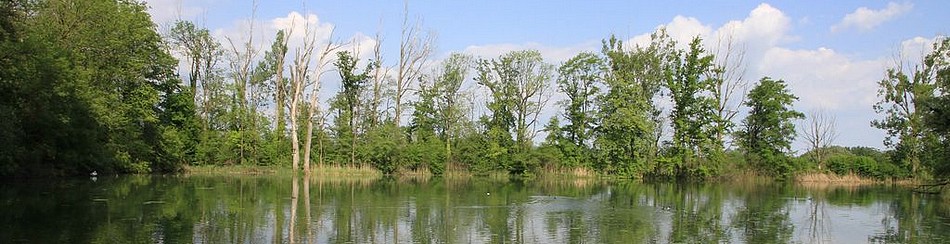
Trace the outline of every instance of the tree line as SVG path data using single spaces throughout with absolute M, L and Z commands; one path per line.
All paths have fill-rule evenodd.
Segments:
M 880 83 L 879 101 L 874 108 L 884 117 L 871 124 L 888 132 L 887 152 L 865 147 L 843 148 L 832 145 L 836 134 L 833 116 L 816 112 L 807 117 L 791 105 L 798 99 L 781 79 L 764 77 L 748 82 L 741 47 L 726 39 L 708 48 L 699 36 L 681 45 L 660 28 L 646 45 L 630 45 L 613 36 L 604 39 L 600 52 L 582 52 L 558 65 L 548 64 L 537 50 L 520 50 L 489 58 L 456 53 L 435 61 L 435 38 L 404 13 L 397 57 L 388 66 L 378 41 L 368 59 L 332 38 L 318 40 L 316 27 L 279 30 L 267 49 L 259 51 L 251 35 L 218 40 L 208 29 L 180 20 L 162 30 L 148 17 L 146 4 L 135 1 L 12 0 L 0 6 L 0 113 L 4 119 L 0 131 L 0 175 L 72 175 L 95 171 L 110 173 L 176 173 L 187 165 L 282 165 L 309 172 L 323 165 L 371 166 L 387 174 L 410 170 L 426 170 L 437 175 L 455 169 L 481 174 L 498 171 L 532 176 L 546 169 L 588 169 L 602 174 L 632 178 L 707 179 L 744 170 L 779 177 L 807 171 L 853 172 L 879 178 L 947 175 L 948 143 L 948 39 L 939 38 L 932 52 L 914 67 L 894 66 Z M 330 98 L 319 97 L 327 79 L 334 76 L 340 79 L 339 91 Z M 800 157 L 793 154 L 791 144 L 800 133 L 811 148 Z M 182 58 L 188 74 L 179 74 L 174 53 Z M 545 111 L 560 111 L 548 121 L 541 121 Z M 736 118 L 740 109 L 749 111 L 744 118 Z M 553 94 L 562 94 L 564 99 L 552 101 Z M 289 46 L 294 36 L 301 45 Z

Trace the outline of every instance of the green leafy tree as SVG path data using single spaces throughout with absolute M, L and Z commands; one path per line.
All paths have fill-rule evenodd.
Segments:
M 939 176 L 950 175 L 950 166 L 946 163 L 950 156 L 950 150 L 947 146 L 948 136 L 948 113 L 950 106 L 948 95 L 950 90 L 950 71 L 948 63 L 950 59 L 950 41 L 944 37 L 934 43 L 933 51 L 924 57 L 921 63 L 906 71 L 903 66 L 888 69 L 885 78 L 878 83 L 879 87 L 878 94 L 881 100 L 873 106 L 875 111 L 885 117 L 871 122 L 873 126 L 884 130 L 888 133 L 884 141 L 885 145 L 896 150 L 894 160 L 910 168 L 913 176 L 921 176 L 921 166 L 932 167 L 933 173 Z
M 918 111 L 922 101 L 933 95 L 933 85 L 927 74 L 923 73 L 924 70 L 915 70 L 910 75 L 900 68 L 892 68 L 887 70 L 885 78 L 878 82 L 878 97 L 882 99 L 873 106 L 876 112 L 884 115 L 884 118 L 872 121 L 872 126 L 887 131 L 887 136 L 884 141 L 885 145 L 900 151 L 899 158 L 894 159 L 909 166 L 913 174 L 917 175 L 920 164 L 920 155 L 923 150 L 923 141 L 925 136 L 922 123 L 922 114 Z
M 462 102 L 466 94 L 461 91 L 461 87 L 471 66 L 472 58 L 462 54 L 454 53 L 438 66 L 431 77 L 424 77 L 418 82 L 417 99 L 413 104 L 414 110 L 409 128 L 411 141 L 408 152 L 408 160 L 413 163 L 409 167 L 414 168 L 425 164 L 432 173 L 440 174 L 444 171 L 451 156 L 453 144 L 457 141 L 460 133 L 460 125 L 464 116 Z
M 547 129 L 549 136 L 563 133 L 567 143 L 559 145 L 562 152 L 566 157 L 566 166 L 572 167 L 587 166 L 592 157 L 592 148 L 591 148 L 595 122 L 596 98 L 599 93 L 598 85 L 604 81 L 606 68 L 604 60 L 595 54 L 585 52 L 577 55 L 567 61 L 558 69 L 559 75 L 557 82 L 559 91 L 567 95 L 567 100 L 559 102 L 563 110 L 563 115 L 568 123 L 561 129 L 555 130 L 551 128 Z
M 789 91 L 784 81 L 763 77 L 755 87 L 750 91 L 744 104 L 749 108 L 749 114 L 742 122 L 742 130 L 737 132 L 736 137 L 741 148 L 745 153 L 749 161 L 756 167 L 766 173 L 779 176 L 786 176 L 791 173 L 791 162 L 787 155 L 791 149 L 791 143 L 796 135 L 795 125 L 792 120 L 804 118 L 804 114 L 794 110 L 791 106 L 798 98 Z
M 263 89 L 272 93 L 275 113 L 275 132 L 277 140 L 281 141 L 284 139 L 286 131 L 286 113 L 287 92 L 290 84 L 284 76 L 286 56 L 288 52 L 288 43 L 289 39 L 285 36 L 284 30 L 279 30 L 272 45 L 270 50 L 265 53 L 264 58 L 258 65 L 255 74 L 260 76 L 254 80 L 262 80 Z
M 341 90 L 334 99 L 333 108 L 337 109 L 337 115 L 335 119 L 335 131 L 337 142 L 340 146 L 341 151 L 349 153 L 349 161 L 350 165 L 356 165 L 356 152 L 359 115 L 360 97 L 374 64 L 371 62 L 367 67 L 360 71 L 357 66 L 358 58 L 353 56 L 347 51 L 337 52 L 337 59 L 334 64 L 338 71 L 341 78 Z
M 708 92 L 715 84 L 714 78 L 706 75 L 712 70 L 716 69 L 714 56 L 706 53 L 702 46 L 700 37 L 696 37 L 689 43 L 689 48 L 675 64 L 673 79 L 668 80 L 667 88 L 669 89 L 673 105 L 670 118 L 674 133 L 672 139 L 672 152 L 676 162 L 682 163 L 676 167 L 676 175 L 704 177 L 709 176 L 715 169 L 716 157 L 722 152 L 722 142 L 717 139 L 716 132 L 719 128 L 715 126 L 718 120 L 716 112 L 718 108 L 716 98 L 710 96 Z
M 468 75 L 473 65 L 473 60 L 471 56 L 459 53 L 453 53 L 439 66 L 434 77 L 435 81 L 434 88 L 436 92 L 434 107 L 437 124 L 436 128 L 438 136 L 444 141 L 445 153 L 445 157 L 447 161 L 452 160 L 452 150 L 453 146 L 461 136 L 465 115 L 465 107 L 464 100 L 468 94 L 462 91 L 462 86 Z
M 198 103 L 198 86 L 203 80 L 208 79 L 209 72 L 215 66 L 223 52 L 220 45 L 211 35 L 208 29 L 195 26 L 192 22 L 179 20 L 174 23 L 169 33 L 167 38 L 170 45 L 175 50 L 179 51 L 187 60 L 189 71 L 188 81 L 192 92 L 195 93 L 195 102 Z
M 923 98 L 920 110 L 922 114 L 922 121 L 925 133 L 923 142 L 925 150 L 922 159 L 924 165 L 931 168 L 935 176 L 944 177 L 950 176 L 950 143 L 950 38 L 942 37 L 935 42 L 932 51 L 924 57 L 921 66 L 914 76 L 923 76 L 933 84 L 933 90 L 932 97 Z
M 630 177 L 639 176 L 646 172 L 657 155 L 661 133 L 661 111 L 654 102 L 664 84 L 671 78 L 669 70 L 670 60 L 669 54 L 674 44 L 664 32 L 660 31 L 652 35 L 651 45 L 645 48 L 638 47 L 633 51 L 626 50 L 622 42 L 614 37 L 604 41 L 602 52 L 605 57 L 606 71 L 604 81 L 604 92 L 596 98 L 598 124 L 594 127 L 595 131 L 594 145 L 600 155 L 595 168 L 609 174 L 617 174 Z
M 491 111 L 491 115 L 487 121 L 488 135 L 500 150 L 492 153 L 512 153 L 516 155 L 523 155 L 532 147 L 533 139 L 536 133 L 534 128 L 538 122 L 538 117 L 548 98 L 548 89 L 553 70 L 552 66 L 543 62 L 540 52 L 534 50 L 514 51 L 501 56 L 498 60 L 480 60 L 477 65 L 478 75 L 477 82 L 488 89 L 492 98 L 487 107 Z M 511 165 L 505 168 L 514 173 L 523 173 L 535 167 L 525 160 L 513 160 Z M 515 134 L 512 142 L 510 134 Z
M 414 164 L 417 163 L 428 165 L 432 171 L 439 174 L 444 167 L 444 150 L 438 147 L 432 148 L 431 144 L 439 144 L 440 141 L 436 134 L 436 128 L 439 123 L 438 114 L 435 101 L 439 93 L 434 80 L 424 79 L 419 79 L 417 92 L 418 100 L 413 103 L 413 112 L 409 127 L 410 143 L 412 149 L 410 153 L 413 157 Z M 435 150 L 424 150 L 426 149 L 437 149 Z M 415 164 L 409 167 L 415 167 Z
M 191 93 L 178 87 L 180 81 L 174 73 L 176 62 L 168 52 L 148 14 L 144 4 L 132 1 L 5 1 L 0 4 L 0 11 L 10 14 L 0 18 L 0 64 L 0 85 L 3 89 L 0 110 L 6 121 L 0 128 L 5 149 L 0 150 L 0 175 L 52 175 L 85 174 L 94 170 L 102 172 L 164 172 L 175 171 L 194 154 L 187 149 L 194 143 L 193 119 L 187 116 L 194 113 Z

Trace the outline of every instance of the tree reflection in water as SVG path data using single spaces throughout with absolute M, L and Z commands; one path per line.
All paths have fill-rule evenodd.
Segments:
M 468 179 L 456 180 L 436 179 L 417 181 L 398 179 L 370 179 L 334 180 L 289 175 L 285 176 L 185 177 L 152 177 L 138 176 L 100 179 L 95 181 L 35 182 L 16 183 L 0 186 L 0 223 L 0 238 L 12 242 L 111 242 L 130 243 L 153 242 L 251 243 L 272 242 L 293 243 L 392 242 L 435 243 L 495 243 L 500 242 L 555 243 L 690 243 L 731 242 L 764 243 L 878 242 L 937 243 L 946 242 L 950 236 L 948 205 L 935 196 L 913 194 L 901 188 L 880 186 L 833 188 L 814 188 L 780 184 L 652 184 L 617 181 L 537 179 L 530 181 Z

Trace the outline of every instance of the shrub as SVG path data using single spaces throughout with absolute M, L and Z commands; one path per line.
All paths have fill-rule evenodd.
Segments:
M 880 161 L 870 156 L 859 156 L 851 154 L 839 154 L 829 157 L 827 163 L 828 169 L 834 173 L 839 175 L 853 173 L 861 176 L 879 179 L 899 178 L 903 178 L 908 176 L 907 172 L 896 165 L 888 161 Z

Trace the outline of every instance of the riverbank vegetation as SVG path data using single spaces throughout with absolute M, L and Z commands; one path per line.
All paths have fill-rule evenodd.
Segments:
M 397 57 L 383 57 L 378 42 L 368 59 L 346 48 L 350 44 L 319 40 L 312 25 L 302 34 L 281 29 L 262 51 L 252 38 L 235 36 L 219 41 L 209 30 L 188 21 L 154 24 L 145 10 L 146 4 L 135 1 L 47 0 L 37 1 L 17 0 L 0 2 L 0 118 L 0 176 L 58 176 L 100 173 L 172 173 L 212 166 L 273 167 L 307 172 L 368 166 L 382 174 L 421 172 L 433 175 L 458 174 L 484 175 L 496 172 L 530 176 L 546 172 L 626 178 L 703 180 L 745 174 L 787 179 L 799 174 L 830 173 L 879 179 L 946 178 L 950 172 L 950 40 L 943 37 L 917 65 L 893 67 L 879 83 L 879 101 L 873 108 L 883 117 L 870 124 L 887 132 L 886 149 L 834 146 L 834 115 L 796 111 L 793 104 L 798 98 L 780 77 L 745 78 L 741 46 L 726 40 L 709 47 L 698 37 L 681 44 L 659 29 L 646 45 L 633 45 L 608 35 L 599 52 L 583 52 L 558 65 L 546 62 L 537 50 L 518 50 L 495 57 L 475 57 L 457 52 L 436 60 L 435 37 L 404 15 Z M 811 146 L 799 155 L 792 151 L 792 142 L 801 135 Z M 320 97 L 321 91 L 339 81 L 339 90 L 331 97 Z

